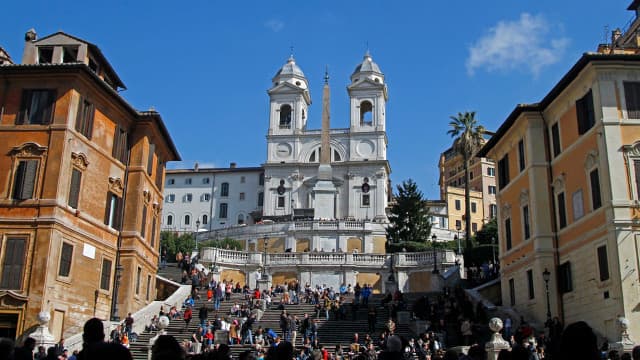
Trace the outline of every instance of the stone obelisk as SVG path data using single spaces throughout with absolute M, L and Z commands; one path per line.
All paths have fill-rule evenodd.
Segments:
M 332 180 L 331 156 L 330 139 L 330 90 L 328 82 L 329 78 L 327 71 L 325 74 L 325 83 L 323 88 L 322 109 L 322 120 L 320 165 L 318 171 L 317 181 L 313 189 L 314 195 L 314 218 L 319 219 L 335 219 L 335 199 L 336 189 Z

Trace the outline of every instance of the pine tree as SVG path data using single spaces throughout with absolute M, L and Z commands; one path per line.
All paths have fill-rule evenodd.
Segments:
M 398 243 L 410 241 L 417 242 L 428 242 L 431 229 L 431 225 L 427 216 L 428 209 L 425 207 L 425 203 L 422 192 L 418 189 L 417 185 L 412 179 L 408 179 L 397 186 L 397 193 L 395 197 L 395 201 L 390 210 L 391 213 L 389 217 L 390 224 L 387 228 L 387 238 L 389 243 Z

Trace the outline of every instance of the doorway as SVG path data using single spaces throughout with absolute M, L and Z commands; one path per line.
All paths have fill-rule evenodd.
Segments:
M 15 339 L 17 334 L 17 328 L 19 316 L 18 314 L 4 313 L 5 314 L 0 313 L 0 338 L 4 337 L 6 338 Z

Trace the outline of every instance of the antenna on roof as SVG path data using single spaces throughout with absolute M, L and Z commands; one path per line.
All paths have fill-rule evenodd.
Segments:
M 609 42 L 610 38 L 609 39 L 610 34 L 609 25 L 605 25 L 604 27 L 603 42 L 601 43 L 606 44 Z

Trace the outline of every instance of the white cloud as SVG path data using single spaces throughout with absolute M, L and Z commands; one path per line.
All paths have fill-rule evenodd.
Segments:
M 569 39 L 564 37 L 555 37 L 559 29 L 554 29 L 542 15 L 531 15 L 527 13 L 522 13 L 517 21 L 501 21 L 478 40 L 469 49 L 470 53 L 466 63 L 468 73 L 472 76 L 476 69 L 484 69 L 488 71 L 502 71 L 519 70 L 530 71 L 534 76 L 538 75 L 543 67 L 550 65 L 559 61 L 569 43 Z
M 275 19 L 271 19 L 264 23 L 264 26 L 274 32 L 278 32 L 282 30 L 283 29 L 285 25 L 282 21 Z

